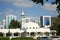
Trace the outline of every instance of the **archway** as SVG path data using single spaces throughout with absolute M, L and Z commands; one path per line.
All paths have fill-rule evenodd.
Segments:
M 3 34 L 4 33 L 0 32 L 0 36 L 3 36 Z
M 49 36 L 49 33 L 47 32 L 43 33 L 47 36 Z
M 17 32 L 13 34 L 15 35 L 13 36 L 18 36 L 20 34 Z
M 6 33 L 6 36 L 11 36 L 11 33 Z
M 44 34 L 41 32 L 37 32 L 38 35 L 41 36 Z
M 30 34 L 31 36 L 35 36 L 35 32 L 31 32 Z

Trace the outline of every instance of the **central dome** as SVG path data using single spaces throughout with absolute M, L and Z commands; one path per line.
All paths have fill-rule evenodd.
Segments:
M 35 29 L 39 28 L 39 25 L 37 23 L 31 22 L 26 23 L 24 24 L 24 28 L 31 29 Z

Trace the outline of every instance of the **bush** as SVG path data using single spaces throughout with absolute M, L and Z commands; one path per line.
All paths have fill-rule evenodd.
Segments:
M 9 40 L 9 37 L 0 37 L 0 40 Z
M 35 40 L 33 38 L 29 37 L 22 37 L 18 38 L 13 38 L 10 40 Z

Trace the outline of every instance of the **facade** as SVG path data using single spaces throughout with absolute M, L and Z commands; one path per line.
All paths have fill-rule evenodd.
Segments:
M 11 20 L 14 20 L 12 19 L 17 20 L 17 17 L 14 15 L 7 15 L 6 18 L 6 28 L 8 28 L 9 23 L 10 25 Z
M 6 20 L 4 18 L 3 23 L 5 29 L 6 26 Z
M 0 25 L 0 29 L 4 29 L 4 25 Z
M 51 16 L 41 16 L 40 19 L 41 23 L 41 27 L 50 27 L 51 25 Z
M 4 18 L 3 23 L 4 27 L 6 24 L 6 20 Z
M 2 21 L 0 21 L 0 29 L 4 29 L 4 24 L 3 26 Z

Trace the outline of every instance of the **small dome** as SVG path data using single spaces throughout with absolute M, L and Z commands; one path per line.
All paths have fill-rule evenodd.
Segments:
M 5 19 L 2 21 L 5 22 Z
M 34 28 L 35 29 L 39 28 L 39 25 L 37 23 L 31 22 L 26 23 L 24 24 L 24 28 L 27 28 L 30 29 L 28 28 L 33 29 Z

